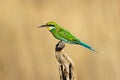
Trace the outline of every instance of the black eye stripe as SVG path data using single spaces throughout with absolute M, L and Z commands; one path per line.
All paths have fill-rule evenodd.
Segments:
M 50 24 L 49 26 L 55 26 L 51 24 Z

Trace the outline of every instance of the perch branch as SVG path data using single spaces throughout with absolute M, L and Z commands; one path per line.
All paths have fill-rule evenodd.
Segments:
M 59 68 L 60 80 L 78 80 L 76 79 L 76 75 L 75 72 L 76 74 L 75 69 L 75 65 L 71 58 L 66 54 L 64 50 L 65 44 L 64 42 L 60 41 L 59 41 L 57 45 L 56 43 L 56 49 L 55 47 L 56 54 L 56 58 L 59 63 Z

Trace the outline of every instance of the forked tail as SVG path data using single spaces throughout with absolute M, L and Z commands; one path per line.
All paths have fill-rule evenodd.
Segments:
M 82 46 L 83 46 L 89 49 L 90 50 L 94 51 L 95 52 L 96 52 L 92 47 L 87 44 L 83 42 L 78 43 Z

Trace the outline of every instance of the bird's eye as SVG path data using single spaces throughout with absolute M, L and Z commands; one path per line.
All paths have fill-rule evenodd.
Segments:
M 55 26 L 51 24 L 50 24 L 49 26 Z

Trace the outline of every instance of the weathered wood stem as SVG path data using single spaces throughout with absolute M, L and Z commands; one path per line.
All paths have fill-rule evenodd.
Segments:
M 75 72 L 76 74 L 75 69 L 75 65 L 71 58 L 66 54 L 64 50 L 65 44 L 64 42 L 60 41 L 59 41 L 57 45 L 56 43 L 55 53 L 56 51 L 55 56 L 56 54 L 56 58 L 59 63 L 59 68 L 60 80 L 78 80 L 76 79 L 76 75 Z

